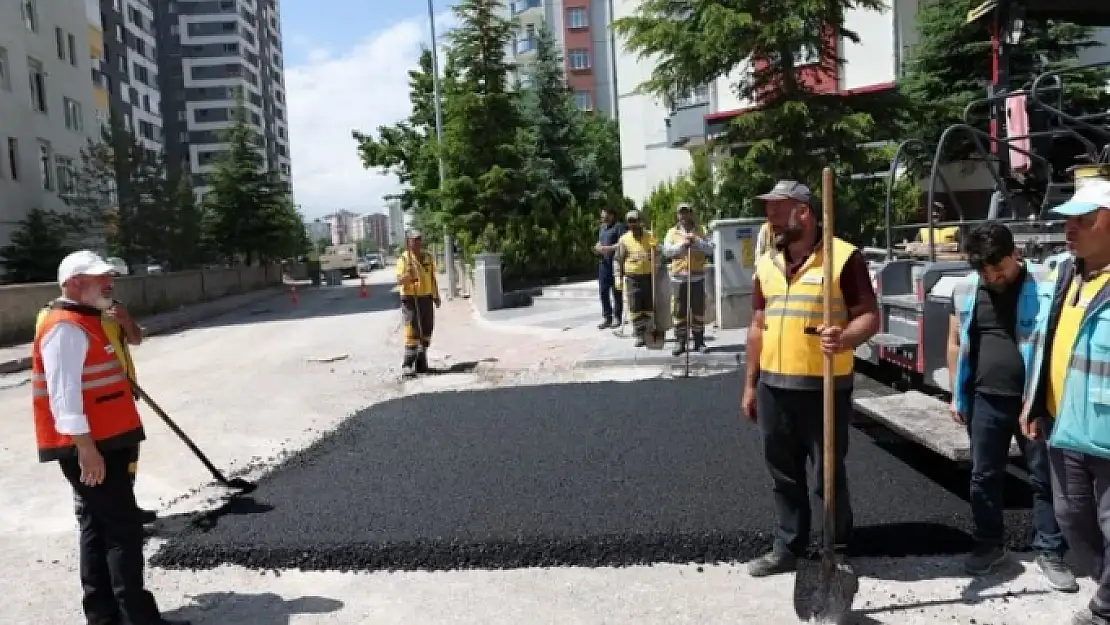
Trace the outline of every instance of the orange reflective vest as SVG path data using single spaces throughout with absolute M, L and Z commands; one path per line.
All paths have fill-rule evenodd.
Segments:
M 89 344 L 82 370 L 82 398 L 84 411 L 89 423 L 91 437 L 103 452 L 135 445 L 145 438 L 139 414 L 128 378 L 103 327 L 100 311 L 77 305 L 63 305 L 48 312 L 36 333 L 32 348 L 32 402 L 39 458 L 43 463 L 74 455 L 76 451 L 71 437 L 57 432 L 50 404 L 41 351 L 41 341 L 56 324 L 63 322 L 74 324 L 87 334 Z

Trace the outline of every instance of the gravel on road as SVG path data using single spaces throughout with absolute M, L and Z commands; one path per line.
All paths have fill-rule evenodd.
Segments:
M 432 570 L 572 565 L 594 566 L 747 560 L 767 550 L 774 521 L 769 477 L 763 463 L 759 430 L 738 418 L 735 375 L 704 378 L 535 386 L 408 396 L 379 404 L 356 414 L 311 447 L 290 457 L 261 479 L 252 499 L 234 501 L 192 523 L 182 523 L 152 560 L 155 567 L 198 569 L 231 563 L 257 569 L 352 570 Z M 966 473 L 913 447 L 881 443 L 853 430 L 848 466 L 857 529 L 851 549 L 856 556 L 955 555 L 970 548 Z M 1030 532 L 1027 494 L 1016 480 L 1009 483 L 1008 543 L 1022 549 Z M 815 511 L 815 537 L 821 521 Z

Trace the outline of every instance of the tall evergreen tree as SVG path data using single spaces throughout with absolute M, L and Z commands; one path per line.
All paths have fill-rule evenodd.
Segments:
M 13 233 L 9 244 L 0 249 L 0 261 L 5 267 L 6 280 L 17 283 L 40 282 L 54 282 L 57 278 L 57 269 L 59 261 L 74 249 L 70 242 L 70 223 L 57 213 L 36 208 L 20 221 L 17 228 Z
M 531 178 L 524 168 L 526 164 L 519 135 L 524 127 L 515 92 L 509 89 L 509 76 L 514 67 L 506 58 L 506 50 L 513 39 L 513 26 L 503 15 L 503 3 L 498 0 L 462 0 L 453 8 L 459 25 L 449 33 L 449 64 L 457 69 L 457 78 L 444 86 L 444 144 L 441 148 L 448 173 L 440 201 L 445 223 L 470 241 L 481 238 L 480 246 L 497 251 L 503 239 L 496 231 L 496 226 L 530 211 L 524 200 Z
M 732 86 L 741 99 L 756 103 L 759 107 L 734 119 L 727 135 L 728 145 L 740 146 L 726 162 L 719 164 L 722 194 L 730 212 L 755 211 L 750 198 L 766 190 L 778 177 L 804 180 L 817 190 L 822 168 L 832 164 L 838 173 L 838 193 L 844 197 L 836 203 L 848 221 L 860 210 L 876 211 L 878 204 L 862 196 L 874 193 L 851 184 L 849 175 L 887 169 L 876 150 L 865 146 L 869 142 L 890 138 L 897 132 L 898 111 L 903 110 L 895 94 L 852 96 L 819 93 L 812 85 L 818 81 L 829 81 L 843 60 L 839 55 L 839 37 L 858 43 L 859 35 L 845 26 L 846 10 L 883 10 L 883 0 L 785 0 L 770 3 L 763 0 L 692 0 L 678 4 L 668 0 L 646 0 L 633 15 L 616 21 L 613 27 L 628 40 L 629 49 L 659 61 L 649 80 L 639 90 L 670 100 L 748 65 L 752 58 L 752 72 L 737 72 L 741 76 Z M 837 228 L 858 238 L 858 232 Z

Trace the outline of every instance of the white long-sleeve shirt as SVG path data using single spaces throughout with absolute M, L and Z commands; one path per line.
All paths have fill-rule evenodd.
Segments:
M 59 322 L 52 327 L 41 340 L 40 347 L 46 384 L 51 410 L 58 433 L 68 435 L 78 435 L 90 433 L 90 429 L 87 417 L 84 412 L 82 392 L 82 380 L 84 365 L 89 345 L 88 337 L 85 331 L 76 325 L 68 322 Z

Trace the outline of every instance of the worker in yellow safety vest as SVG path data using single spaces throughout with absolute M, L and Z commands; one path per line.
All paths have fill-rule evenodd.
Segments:
M 750 564 L 750 575 L 759 577 L 792 571 L 808 546 L 811 514 L 805 461 L 811 460 L 818 476 L 823 462 L 823 380 L 825 355 L 832 356 L 835 391 L 836 452 L 836 534 L 832 540 L 842 550 L 854 525 L 844 465 L 852 407 L 854 349 L 876 333 L 880 325 L 877 301 L 862 254 L 852 245 L 840 239 L 833 239 L 832 325 L 824 326 L 824 273 L 827 260 L 818 213 L 812 208 L 810 189 L 795 180 L 782 180 L 768 193 L 757 198 L 764 201 L 769 222 L 775 233 L 775 248 L 758 259 L 753 280 L 753 318 L 747 334 L 747 371 L 741 399 L 743 416 L 758 423 L 762 434 L 765 459 L 772 479 L 777 521 L 773 550 Z M 819 478 L 814 486 L 820 497 L 823 485 Z
M 143 331 L 120 301 L 112 299 L 109 307 L 102 312 L 101 323 L 113 349 L 129 380 L 137 380 L 137 375 L 130 347 L 139 345 L 143 340 Z M 50 311 L 63 306 L 64 302 L 60 300 L 53 300 L 39 311 L 36 318 L 36 331 L 40 328 Z M 139 508 L 140 516 L 144 524 L 154 523 L 158 517 L 156 511 Z M 128 468 L 133 484 L 136 479 L 139 448 L 136 444 L 133 458 Z
M 434 307 L 438 308 L 441 304 L 436 276 L 435 257 L 422 249 L 422 235 L 413 229 L 406 235 L 406 248 L 400 255 L 397 262 L 395 272 L 400 291 L 404 326 L 405 351 L 402 366 L 403 375 L 410 377 L 415 374 L 428 372 L 427 350 L 433 334 L 435 318 Z
M 686 203 L 680 203 L 677 208 L 678 223 L 667 232 L 663 245 L 663 254 L 671 260 L 669 269 L 672 291 L 671 311 L 675 328 L 676 346 L 672 352 L 675 357 L 687 351 L 687 338 L 693 338 L 693 349 L 703 353 L 707 351 L 704 338 L 705 305 L 706 301 L 705 284 L 705 269 L 708 256 L 714 252 L 714 245 L 708 238 L 704 229 L 696 223 L 691 207 Z
M 959 226 L 939 227 L 934 225 L 943 222 L 945 215 L 944 205 L 940 202 L 934 202 L 932 213 L 934 227 L 933 242 L 935 245 L 946 244 L 953 244 L 958 243 L 959 237 Z M 922 243 L 928 244 L 930 242 L 928 226 L 920 229 L 918 235 Z
M 654 313 L 654 290 L 652 265 L 655 260 L 655 252 L 658 242 L 653 234 L 645 229 L 639 211 L 631 210 L 626 215 L 627 232 L 619 238 L 616 256 L 625 287 L 629 312 L 628 317 L 632 324 L 637 347 L 645 346 L 649 329 L 653 329 Z

